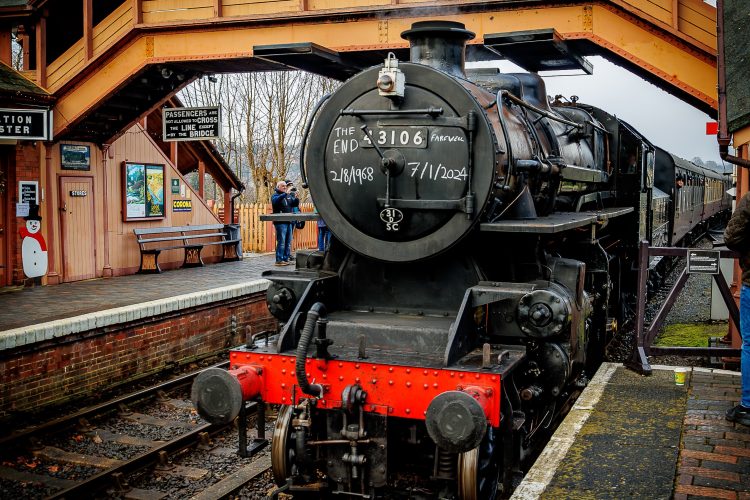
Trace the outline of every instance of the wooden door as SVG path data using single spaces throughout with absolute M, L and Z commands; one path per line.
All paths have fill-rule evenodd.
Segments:
M 59 202 L 61 222 L 63 273 L 63 281 L 67 282 L 88 279 L 96 277 L 95 246 L 95 222 L 93 182 L 93 177 L 61 177 Z

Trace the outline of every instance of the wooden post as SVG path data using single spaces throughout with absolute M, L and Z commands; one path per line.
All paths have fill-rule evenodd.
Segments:
M 93 9 L 92 0 L 83 0 L 83 33 L 84 55 L 84 59 L 87 63 L 92 58 L 93 54 Z
M 46 57 L 46 17 L 40 17 L 37 22 L 36 27 L 36 78 L 36 84 L 42 88 L 46 87 L 47 66 Z
M 231 188 L 224 192 L 224 224 L 233 224 L 233 211 L 231 206 Z
M 204 191 L 205 169 L 205 163 L 201 160 L 199 160 L 198 165 L 198 193 L 201 198 L 205 200 Z
M 57 217 L 54 201 L 54 193 L 58 191 L 55 182 L 52 159 L 53 143 L 45 142 L 43 147 L 45 162 L 45 174 L 46 194 L 44 202 L 46 203 L 46 219 L 48 250 L 48 263 L 47 284 L 59 284 L 61 281 L 61 277 L 56 271 L 55 250 L 62 243 L 55 241 L 54 230 L 54 224 Z
M 214 17 L 218 18 L 223 16 L 223 9 L 222 0 L 213 0 L 213 11 Z
M 102 144 L 100 149 L 102 157 L 102 179 L 104 179 L 103 186 L 103 220 L 104 242 L 104 262 L 102 274 L 105 277 L 113 277 L 113 271 L 110 262 L 109 217 L 108 188 L 108 174 L 107 169 L 110 144 Z
M 170 142 L 170 160 L 174 166 L 179 172 L 178 165 L 178 142 Z
M 133 20 L 135 25 L 143 24 L 143 17 L 142 0 L 132 0 Z
M 672 24 L 673 28 L 678 29 L 679 29 L 679 0 L 672 0 Z
M 6 25 L 2 27 L 2 31 L 0 31 L 0 61 L 7 65 L 12 67 L 12 40 L 11 31 L 10 27 Z

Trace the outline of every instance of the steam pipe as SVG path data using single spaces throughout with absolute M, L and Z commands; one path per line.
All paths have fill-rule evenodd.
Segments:
M 724 0 L 717 0 L 717 47 L 718 85 L 719 123 L 719 129 L 717 137 L 721 159 L 738 166 L 745 168 L 750 168 L 750 160 L 745 159 L 735 156 L 729 154 L 729 145 L 731 141 L 731 137 L 728 132 L 727 113 L 726 79 L 724 25 Z
M 497 92 L 495 102 L 499 120 L 503 134 L 505 139 L 508 159 L 508 167 L 504 181 L 503 189 L 505 189 L 509 186 L 514 160 L 511 140 L 505 121 L 503 113 L 502 100 L 501 101 L 502 92 Z
M 306 370 L 306 363 L 307 353 L 314 329 L 316 323 L 321 316 L 326 317 L 326 309 L 323 303 L 317 302 L 308 310 L 306 321 L 301 334 L 297 349 L 295 369 L 297 379 L 299 386 L 303 393 L 317 397 L 323 396 L 323 387 L 318 384 L 310 384 L 307 379 Z
M 525 101 L 517 97 L 508 91 L 506 90 L 502 90 L 502 95 L 514 103 L 520 106 L 528 109 L 547 118 L 579 129 L 583 128 L 582 124 L 561 118 L 554 114 L 532 105 Z

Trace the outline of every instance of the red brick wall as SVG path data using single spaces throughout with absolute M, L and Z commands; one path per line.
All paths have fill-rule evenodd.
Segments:
M 8 264 L 12 274 L 14 284 L 22 284 L 25 278 L 23 271 L 21 252 L 22 240 L 18 233 L 19 229 L 25 226 L 25 219 L 15 217 L 15 205 L 18 201 L 18 181 L 39 181 L 40 191 L 42 186 L 40 175 L 40 155 L 41 143 L 37 142 L 35 147 L 28 143 L 21 143 L 15 147 L 15 168 L 11 165 L 14 175 L 8 177 L 14 181 L 8 187 L 8 193 L 11 198 L 11 208 L 13 212 L 10 219 L 11 225 L 8 232 L 8 237 L 13 239 L 16 243 L 11 245 L 11 253 L 8 257 Z M 40 207 L 40 214 L 43 220 L 43 225 L 47 223 L 44 220 L 46 212 Z M 41 206 L 46 206 L 42 201 Z
M 175 363 L 201 358 L 244 342 L 247 325 L 253 333 L 276 328 L 276 324 L 265 303 L 265 291 L 254 295 L 181 311 L 131 323 L 97 330 L 0 353 L 0 418 L 16 412 L 34 411 L 43 407 L 81 398 L 101 390 L 157 372 Z M 232 333 L 231 318 L 235 315 L 237 328 Z

